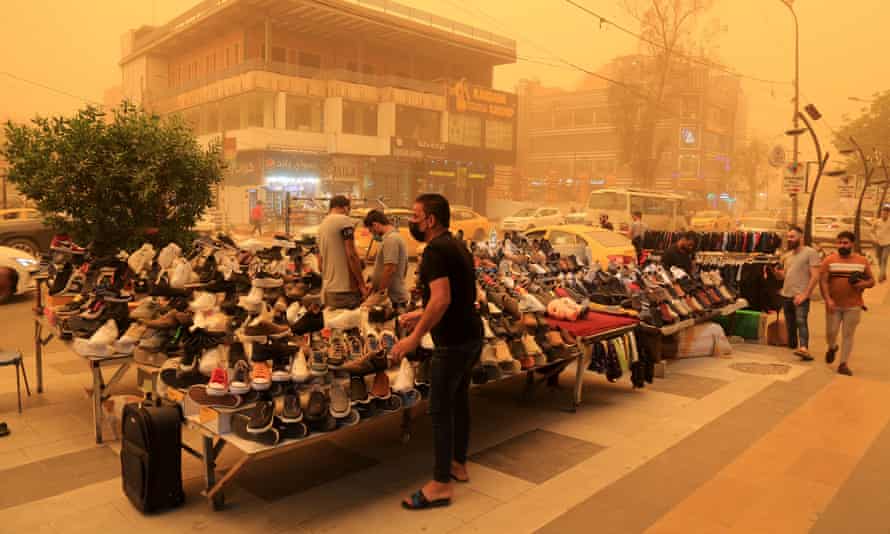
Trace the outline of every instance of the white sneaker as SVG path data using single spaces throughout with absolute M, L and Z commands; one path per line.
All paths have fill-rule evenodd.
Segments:
M 408 360 L 407 358 L 403 358 L 401 362 L 398 374 L 391 387 L 394 392 L 402 394 L 414 389 L 415 373 L 414 368 Z
M 199 372 L 206 376 L 210 376 L 215 368 L 219 366 L 220 360 L 220 356 L 218 348 L 215 347 L 205 350 L 200 359 L 199 366 Z
M 264 293 L 262 289 L 254 287 L 246 296 L 239 297 L 239 306 L 250 312 L 260 309 L 263 303 Z
M 291 368 L 291 380 L 298 383 L 306 382 L 310 377 L 310 373 L 305 355 L 303 350 L 299 350 L 295 356 Z
M 435 350 L 435 345 L 432 338 L 431 334 L 427 333 L 422 337 L 421 342 L 421 348 L 428 350 Z
M 484 332 L 484 338 L 489 340 L 494 339 L 495 335 L 491 329 L 489 323 L 487 319 L 483 317 L 482 320 Z
M 299 321 L 303 317 L 307 311 L 300 302 L 294 302 L 287 307 L 286 313 L 286 317 L 289 324 L 293 325 Z
M 193 281 L 193 272 L 190 264 L 181 258 L 177 260 L 172 272 L 170 279 L 170 287 L 177 289 L 184 289 L 187 285 Z
M 204 311 L 209 310 L 215 307 L 217 303 L 216 297 L 212 294 L 208 292 L 196 292 L 194 299 L 188 306 L 194 311 Z
M 112 344 L 117 340 L 120 335 L 115 320 L 110 319 L 98 329 L 89 340 L 90 345 L 108 346 Z
M 138 343 L 145 334 L 148 329 L 142 324 L 137 322 L 133 322 L 125 333 L 117 342 L 125 345 L 129 343 L 130 345 Z
M 129 257 L 127 261 L 129 266 L 134 273 L 139 274 L 149 270 L 152 261 L 155 255 L 155 251 L 152 245 L 148 243 L 146 243 L 131 255 Z
M 170 243 L 162 249 L 158 255 L 158 262 L 162 270 L 168 269 L 172 266 L 175 259 L 181 256 L 181 248 L 174 243 Z

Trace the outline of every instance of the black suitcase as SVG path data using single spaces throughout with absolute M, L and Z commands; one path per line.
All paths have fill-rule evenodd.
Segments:
M 156 405 L 148 399 L 142 403 L 132 403 L 125 406 L 122 419 L 122 434 L 121 465 L 123 490 L 135 507 L 145 514 L 182 505 L 185 499 L 183 490 L 181 466 L 181 411 L 178 405 Z

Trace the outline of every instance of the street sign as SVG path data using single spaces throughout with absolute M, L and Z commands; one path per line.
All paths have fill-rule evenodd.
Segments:
M 778 168 L 783 166 L 785 162 L 786 153 L 784 147 L 780 145 L 775 145 L 770 151 L 768 156 L 768 160 L 771 166 Z
M 784 194 L 797 194 L 804 191 L 805 181 L 805 167 L 801 162 L 796 163 L 792 162 L 787 164 L 784 169 L 783 190 Z

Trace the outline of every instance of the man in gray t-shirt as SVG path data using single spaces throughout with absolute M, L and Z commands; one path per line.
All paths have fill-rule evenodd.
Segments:
M 372 291 L 387 290 L 390 299 L 396 307 L 402 306 L 407 304 L 409 296 L 405 281 L 407 275 L 408 261 L 406 244 L 398 231 L 384 213 L 379 210 L 371 210 L 364 219 L 364 225 L 371 233 L 378 246 L 372 280 Z
M 331 199 L 329 213 L 324 219 L 318 229 L 319 251 L 319 262 L 322 278 L 322 296 L 324 304 L 332 309 L 345 308 L 353 309 L 359 306 L 362 298 L 368 291 L 362 275 L 362 264 L 357 253 L 354 240 L 355 220 L 348 216 L 350 205 L 349 199 L 343 196 L 336 196 Z
M 783 279 L 783 285 L 781 292 L 788 336 L 789 347 L 795 349 L 794 353 L 804 361 L 812 360 L 808 350 L 809 333 L 808 328 L 808 314 L 811 295 L 819 281 L 821 258 L 816 250 L 803 244 L 803 231 L 798 227 L 792 227 L 787 233 L 787 244 L 788 252 L 782 258 L 782 266 L 776 273 L 778 278 Z

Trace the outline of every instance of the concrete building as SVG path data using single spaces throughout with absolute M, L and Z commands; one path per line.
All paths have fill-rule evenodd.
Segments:
M 496 174 L 509 180 L 515 160 L 515 95 L 492 90 L 493 67 L 516 62 L 515 41 L 387 0 L 207 0 L 162 26 L 134 29 L 122 37 L 122 95 L 161 114 L 182 116 L 203 142 L 220 139 L 230 165 L 219 200 L 231 223 L 243 223 L 256 200 L 265 199 L 268 212 L 281 212 L 285 191 L 297 196 L 321 197 L 344 192 L 360 199 L 383 196 L 389 205 L 407 205 L 419 191 L 444 192 L 452 201 L 485 211 L 488 188 L 497 191 Z
M 523 80 L 518 87 L 520 109 L 517 166 L 525 187 L 524 196 L 556 202 L 583 201 L 592 189 L 604 187 L 646 187 L 664 191 L 679 191 L 712 206 L 732 197 L 732 187 L 726 182 L 731 170 L 731 156 L 739 129 L 744 127 L 742 91 L 737 79 L 695 64 L 674 65 L 665 89 L 664 107 L 656 125 L 654 147 L 659 156 L 653 184 L 642 183 L 641 177 L 634 176 L 628 161 L 622 128 L 630 128 L 639 123 L 639 105 L 633 106 L 633 100 L 639 98 L 595 77 L 587 78 L 574 92 L 545 87 L 536 81 Z M 614 59 L 602 72 L 631 85 L 637 85 L 646 71 L 644 58 L 635 55 Z M 631 117 L 623 116 L 628 101 Z

